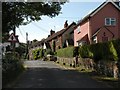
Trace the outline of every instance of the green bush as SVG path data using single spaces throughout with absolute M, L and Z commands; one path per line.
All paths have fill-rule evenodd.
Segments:
M 17 53 L 15 53 L 9 52 L 8 54 L 7 52 L 2 60 L 2 75 L 3 83 L 3 87 L 15 79 L 24 69 L 22 61 L 18 59 L 20 58 L 17 57 Z
M 83 45 L 85 46 L 81 46 L 79 49 L 80 56 L 83 58 L 89 58 L 93 57 L 93 54 L 90 50 L 90 46 L 88 45 Z
M 46 55 L 51 54 L 49 55 L 54 55 L 54 52 L 50 49 L 46 49 L 45 54 Z
M 68 57 L 68 58 L 76 56 L 75 55 L 76 51 L 73 50 L 78 50 L 73 47 L 68 47 L 66 48 L 65 48 L 57 50 L 57 56 L 62 57 Z
M 95 60 L 119 60 L 120 58 L 120 40 L 114 40 L 104 43 L 99 43 L 90 45 L 86 45 L 79 47 L 79 55 L 83 58 L 93 58 Z
M 113 40 L 112 42 L 116 51 L 118 59 L 120 60 L 120 39 L 116 40 Z
M 43 58 L 44 54 L 44 50 L 42 49 L 37 49 L 32 51 L 33 55 L 33 58 L 36 60 L 42 58 Z

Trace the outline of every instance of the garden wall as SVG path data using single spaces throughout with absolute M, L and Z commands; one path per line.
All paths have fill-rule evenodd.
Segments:
M 118 77 L 118 70 L 120 70 L 120 39 L 116 40 L 113 40 L 108 42 L 102 43 L 93 44 L 89 45 L 85 45 L 77 47 L 69 47 L 58 50 L 57 51 L 57 57 L 59 57 L 57 61 L 67 65 L 75 67 L 78 66 L 81 68 L 86 69 L 90 69 L 95 71 L 101 74 L 108 76 Z M 74 57 L 78 57 L 79 56 L 78 60 Z M 77 60 L 77 62 L 75 61 Z
M 110 76 L 116 78 L 118 78 L 119 73 L 118 72 L 118 68 L 116 64 L 116 61 L 107 61 L 101 60 L 97 62 L 94 62 L 94 60 L 89 58 L 78 58 L 78 62 L 76 62 L 76 58 L 69 58 L 57 57 L 57 61 L 55 61 L 64 65 L 66 65 L 72 67 L 78 67 L 82 70 L 92 70 L 102 75 Z

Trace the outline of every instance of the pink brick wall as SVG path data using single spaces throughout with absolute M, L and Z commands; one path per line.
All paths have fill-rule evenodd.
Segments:
M 119 16 L 120 12 L 110 3 L 108 4 L 104 7 L 95 15 L 90 19 L 91 25 L 91 34 L 93 35 L 96 31 L 97 29 L 105 25 L 105 18 L 108 18 L 106 17 L 111 18 L 116 18 L 116 22 L 117 22 L 115 26 L 107 26 L 107 27 L 110 31 L 114 33 L 115 37 L 113 38 L 118 39 L 116 38 L 120 37 L 119 35 L 119 31 L 118 28 L 120 24 L 119 21 Z
M 81 25 L 79 25 L 80 27 L 80 33 L 78 33 L 77 28 L 74 30 L 74 46 L 77 46 L 77 41 L 84 37 L 87 33 L 88 35 L 89 26 L 89 22 L 87 21 Z
M 116 39 L 120 38 L 120 11 L 119 11 L 110 3 L 109 3 L 105 6 L 92 17 L 91 16 L 90 21 L 86 20 L 86 22 L 81 24 L 80 27 L 81 32 L 79 33 L 78 33 L 76 28 L 74 31 L 74 46 L 77 46 L 77 41 L 79 40 L 87 34 L 88 34 L 88 39 L 92 44 L 92 40 L 91 38 L 94 33 L 98 30 L 98 28 L 105 26 L 105 18 L 116 18 L 116 25 L 114 26 L 107 26 L 107 27 L 114 35 L 114 39 Z M 98 41 L 101 42 L 103 33 L 105 32 L 107 34 L 107 38 L 108 36 L 110 41 L 112 38 L 112 36 L 110 32 L 106 31 L 106 29 L 104 29 L 100 31 L 97 37 L 98 37 Z

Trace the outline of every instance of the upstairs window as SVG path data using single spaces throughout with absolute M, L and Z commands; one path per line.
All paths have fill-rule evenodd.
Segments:
M 108 26 L 115 26 L 116 24 L 116 18 L 105 18 L 105 25 Z

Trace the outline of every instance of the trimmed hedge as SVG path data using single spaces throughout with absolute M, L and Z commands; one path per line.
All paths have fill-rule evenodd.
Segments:
M 91 58 L 95 60 L 114 60 L 112 61 L 117 60 L 119 60 L 120 58 L 120 40 L 114 40 L 104 43 L 99 43 L 90 45 L 86 45 L 79 47 L 79 55 L 83 58 Z
M 69 47 L 57 50 L 57 56 L 62 57 L 68 58 L 75 57 L 78 53 L 78 47 L 71 47 L 73 46 Z
M 97 61 L 100 60 L 108 60 L 115 61 L 120 60 L 120 39 L 116 40 L 109 41 L 105 43 L 99 43 L 90 45 L 86 45 L 78 47 L 69 47 L 57 50 L 57 56 L 67 58 L 76 57 L 74 56 L 78 55 L 83 58 L 91 58 Z

